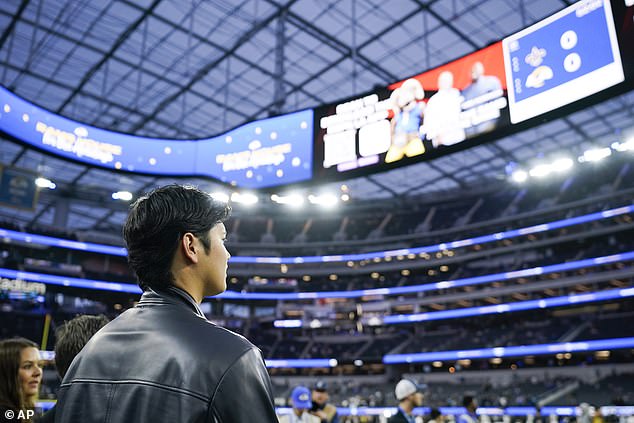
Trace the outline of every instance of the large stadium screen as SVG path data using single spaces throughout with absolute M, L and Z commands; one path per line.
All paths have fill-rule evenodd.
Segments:
M 489 46 L 456 60 L 357 98 L 315 109 L 315 175 L 334 179 L 379 171 L 422 160 L 426 160 L 502 136 L 540 122 L 537 117 L 619 84 L 626 79 L 618 44 L 627 61 L 631 58 L 631 16 L 633 7 L 617 4 L 617 26 L 609 0 L 584 0 L 576 3 L 534 25 Z
M 512 123 L 517 123 L 573 102 L 622 82 L 625 78 L 618 46 L 615 26 L 612 16 L 610 3 L 606 0 L 591 0 L 577 3 L 503 40 L 504 58 L 507 83 L 512 88 L 508 91 L 510 119 Z
M 215 137 L 197 140 L 160 139 L 135 136 L 89 126 L 63 117 L 39 107 L 17 96 L 4 88 L 0 88 L 0 131 L 12 138 L 47 152 L 90 165 L 111 169 L 144 174 L 184 176 L 198 175 L 211 177 L 230 184 L 250 188 L 260 188 L 295 183 L 308 180 L 312 177 L 313 110 L 307 110 L 249 123 Z

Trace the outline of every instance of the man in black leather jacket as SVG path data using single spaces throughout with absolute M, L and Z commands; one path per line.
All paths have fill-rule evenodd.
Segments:
M 224 246 L 226 231 L 223 222 L 230 211 L 226 205 L 216 202 L 207 194 L 195 188 L 171 185 L 154 190 L 134 203 L 124 228 L 129 262 L 144 292 L 137 306 L 124 312 L 92 338 L 72 363 L 59 389 L 56 422 L 214 422 L 277 422 L 270 381 L 260 350 L 243 337 L 210 322 L 206 319 L 199 306 L 204 297 L 221 293 L 226 289 L 226 271 L 229 254 Z

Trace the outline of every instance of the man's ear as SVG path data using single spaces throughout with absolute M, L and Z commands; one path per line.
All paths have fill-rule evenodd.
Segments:
M 197 264 L 198 262 L 198 249 L 196 237 L 192 233 L 188 232 L 181 237 L 180 246 L 183 253 L 185 259 L 190 263 Z

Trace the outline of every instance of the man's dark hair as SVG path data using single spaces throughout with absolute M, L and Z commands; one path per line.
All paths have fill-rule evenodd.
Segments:
M 171 265 L 174 254 L 183 235 L 189 231 L 200 239 L 207 253 L 210 247 L 209 231 L 212 227 L 226 219 L 231 211 L 229 206 L 214 199 L 208 194 L 194 187 L 172 184 L 154 190 L 134 202 L 123 229 L 123 234 L 128 252 L 128 262 L 135 273 L 142 289 L 164 289 L 173 284 L 173 276 L 171 272 Z
M 89 315 L 81 315 L 65 323 L 56 329 L 55 357 L 55 361 L 58 373 L 63 378 L 75 357 L 90 339 L 90 338 L 110 321 L 106 316 L 102 315 L 93 316 Z
M 440 410 L 437 408 L 432 408 L 430 411 L 430 417 L 432 420 L 436 420 L 441 414 Z
M 474 397 L 470 395 L 467 395 L 463 397 L 463 399 L 462 403 L 465 408 L 469 407 L 473 402 L 474 401 Z

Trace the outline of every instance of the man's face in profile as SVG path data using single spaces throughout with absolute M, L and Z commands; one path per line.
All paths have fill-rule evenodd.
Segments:
M 208 253 L 204 254 L 199 264 L 204 285 L 204 295 L 209 296 L 216 295 L 226 290 L 226 284 L 228 260 L 231 256 L 227 250 L 224 244 L 226 237 L 226 229 L 224 224 L 220 222 L 210 229 L 208 236 L 210 247 Z

